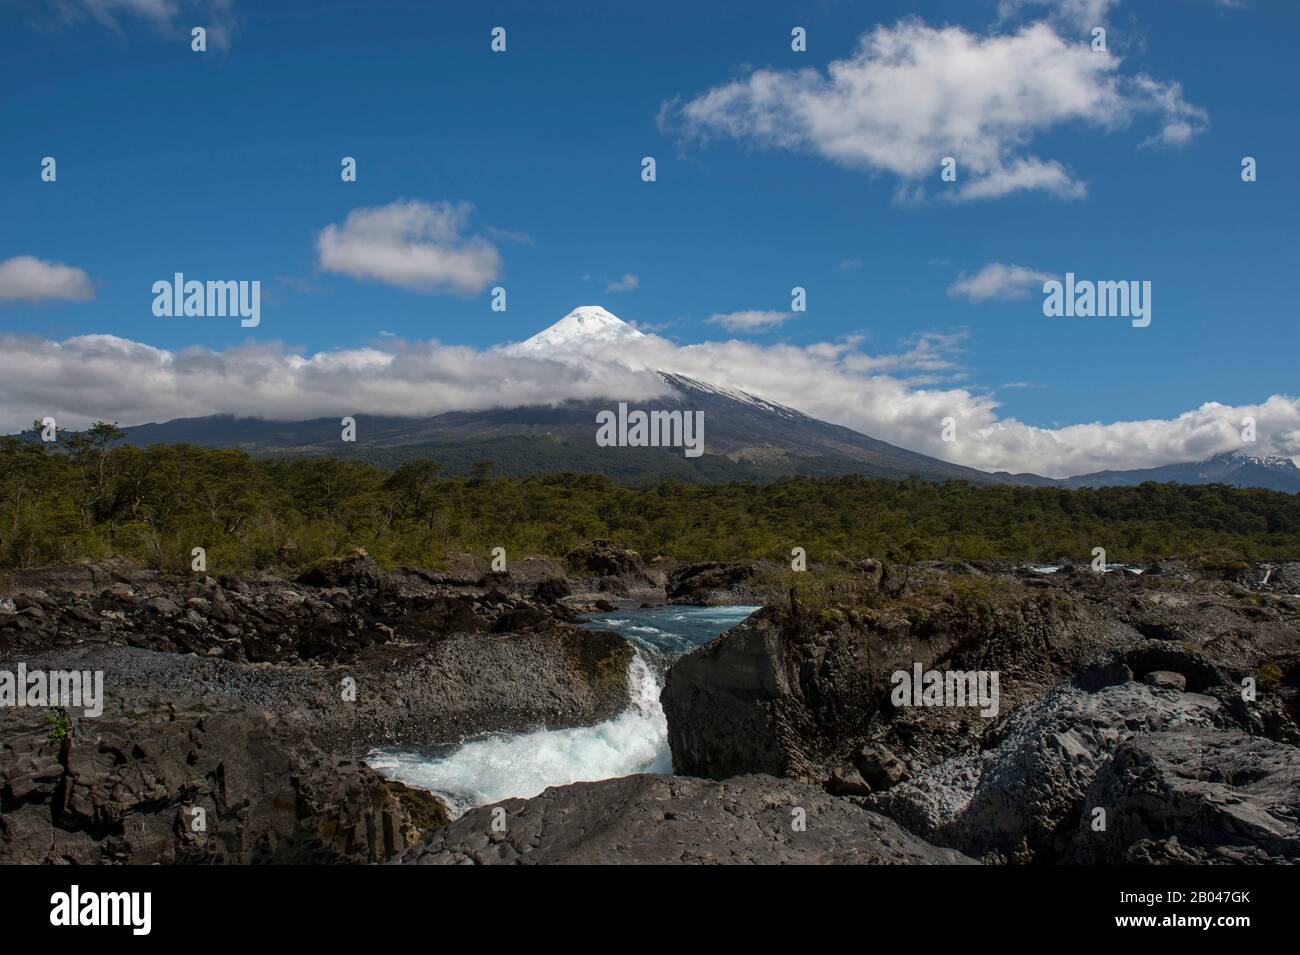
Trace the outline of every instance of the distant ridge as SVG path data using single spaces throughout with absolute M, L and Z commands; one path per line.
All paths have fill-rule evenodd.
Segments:
M 1202 461 L 1123 471 L 1104 471 L 1068 478 L 1060 483 L 1068 487 L 1134 485 L 1149 481 L 1164 483 L 1198 484 L 1219 483 L 1239 487 L 1257 487 L 1293 493 L 1300 493 L 1300 470 L 1291 459 L 1283 457 L 1250 455 L 1240 451 L 1221 452 Z
M 690 460 L 672 448 L 600 448 L 594 443 L 596 412 L 614 407 L 619 398 L 445 413 L 427 417 L 356 415 L 358 439 L 355 444 L 341 444 L 339 419 L 326 418 L 289 422 L 216 415 L 128 427 L 130 444 L 178 443 L 237 448 L 259 456 L 303 455 L 355 456 L 387 465 L 415 457 L 436 457 L 449 473 L 466 473 L 477 462 L 492 460 L 500 473 L 537 474 L 564 471 L 604 474 L 621 481 L 639 483 L 668 478 L 686 481 L 765 480 L 783 476 L 860 474 L 873 477 L 1078 488 L 1137 484 L 1148 481 L 1190 484 L 1216 483 L 1300 493 L 1300 471 L 1291 460 L 1226 452 L 1205 461 L 1126 471 L 1103 471 L 1059 480 L 1028 473 L 987 472 L 946 462 L 816 418 L 748 392 L 663 370 L 657 372 L 669 390 L 667 396 L 639 404 L 647 409 L 704 411 L 705 419 L 704 455 Z M 502 347 L 505 353 L 579 362 L 588 350 L 614 352 L 647 336 L 599 305 L 583 305 L 523 342 Z

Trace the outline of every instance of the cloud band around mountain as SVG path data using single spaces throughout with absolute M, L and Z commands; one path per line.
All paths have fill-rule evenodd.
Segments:
M 1254 416 L 1259 439 L 1247 449 L 1256 454 L 1300 455 L 1300 398 L 1276 395 L 1258 404 L 1231 406 L 1210 402 L 1172 418 L 1040 428 L 1000 415 L 995 398 L 963 389 L 922 384 L 927 374 L 951 365 L 951 350 L 959 344 L 952 336 L 919 341 L 898 355 L 867 354 L 854 342 L 762 345 L 737 340 L 680 346 L 653 334 L 623 343 L 616 361 L 599 341 L 552 357 L 519 354 L 504 348 L 474 349 L 423 342 L 302 354 L 271 344 L 245 345 L 221 352 L 197 347 L 173 352 L 105 334 L 59 340 L 0 334 L 0 428 L 12 432 L 50 414 L 64 427 L 82 427 L 99 418 L 133 424 L 218 413 L 288 420 L 361 413 L 421 416 L 502 406 L 554 404 L 570 398 L 648 400 L 667 392 L 653 369 L 663 369 L 749 392 L 880 439 L 954 462 L 988 470 L 1031 471 L 1053 477 L 1203 459 L 1213 453 L 1241 449 L 1241 419 Z M 948 416 L 957 420 L 957 442 L 941 441 L 942 420 Z

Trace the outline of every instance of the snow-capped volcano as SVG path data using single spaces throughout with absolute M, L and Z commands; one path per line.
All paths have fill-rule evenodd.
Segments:
M 506 473 L 593 472 L 635 482 L 667 478 L 682 480 L 758 480 L 792 474 L 863 474 L 894 478 L 960 479 L 980 483 L 1007 479 L 925 456 L 812 417 L 748 392 L 657 369 L 655 341 L 600 306 L 581 306 L 532 337 L 500 349 L 506 356 L 624 368 L 595 383 L 609 392 L 547 405 L 524 403 L 474 410 L 454 410 L 428 417 L 355 416 L 362 437 L 349 451 L 387 463 L 423 456 L 437 459 L 451 473 L 465 473 L 475 460 L 492 460 Z M 289 423 L 211 416 L 129 428 L 129 442 L 139 444 L 183 442 L 208 446 L 233 446 L 264 454 L 338 453 L 338 420 L 330 417 Z M 595 443 L 597 414 L 625 404 L 641 410 L 698 413 L 709 423 L 703 456 L 689 459 L 674 449 L 605 447 Z M 629 377 L 635 377 L 639 390 L 629 391 Z M 647 392 L 646 380 L 658 378 Z
M 493 460 L 504 473 L 595 472 L 635 483 L 660 479 L 719 481 L 756 480 L 795 474 L 861 474 L 894 479 L 906 477 L 1071 487 L 1139 484 L 1146 481 L 1229 484 L 1300 493 L 1300 469 L 1287 458 L 1225 452 L 1206 461 L 1129 471 L 1104 471 L 1056 481 L 1030 474 L 987 473 L 926 456 L 813 417 L 750 392 L 665 370 L 658 363 L 665 355 L 654 336 L 645 335 L 601 306 L 586 304 L 526 340 L 499 349 L 507 356 L 584 366 L 582 396 L 549 405 L 511 395 L 511 382 L 503 380 L 502 404 L 486 408 L 447 411 L 430 416 L 355 416 L 362 437 L 347 451 L 387 464 L 418 457 L 435 458 L 451 473 L 466 473 L 475 461 Z M 214 447 L 238 447 L 257 454 L 334 454 L 339 452 L 339 418 L 333 417 L 287 422 L 216 415 L 127 428 L 130 444 L 185 443 Z M 635 408 L 702 413 L 708 425 L 703 456 L 693 459 L 666 448 L 609 448 L 595 444 L 596 415 L 625 403 Z
M 584 305 L 576 308 L 557 322 L 526 340 L 513 346 L 509 350 L 520 353 L 535 353 L 566 350 L 591 344 L 614 344 L 646 337 L 642 333 L 599 305 Z

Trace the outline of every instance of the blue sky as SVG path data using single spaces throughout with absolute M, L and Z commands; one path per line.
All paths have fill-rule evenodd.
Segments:
M 987 409 L 981 428 L 1008 419 L 1043 431 L 1095 421 L 1171 420 L 1210 401 L 1242 408 L 1298 392 L 1295 292 L 1300 187 L 1287 165 L 1298 151 L 1293 60 L 1300 6 L 1286 1 L 1032 2 L 595 3 L 184 4 L 176 0 L 71 0 L 47 6 L 1 5 L 0 65 L 7 135 L 0 149 L 0 262 L 22 255 L 83 270 L 94 297 L 0 300 L 0 331 L 52 342 L 105 333 L 171 353 L 196 345 L 221 353 L 266 342 L 290 354 L 429 340 L 478 348 L 527 337 L 581 304 L 597 303 L 680 346 L 738 338 L 761 350 L 849 341 L 861 355 L 905 355 L 925 341 L 944 361 L 886 369 L 910 391 L 960 389 Z M 742 97 L 754 69 L 770 70 L 794 91 L 774 113 L 799 103 L 793 71 L 852 61 L 864 33 L 958 26 L 974 45 L 1042 23 L 1064 42 L 1086 48 L 1091 21 L 1103 22 L 1128 115 L 1054 119 L 1022 115 L 997 133 L 998 163 L 1032 156 L 1064 172 L 1066 187 L 1017 189 L 991 199 L 953 199 L 977 174 L 959 166 L 959 184 L 897 170 L 913 161 L 878 152 L 907 144 L 854 143 L 846 160 L 816 134 L 793 143 L 716 111 L 690 115 L 689 104 L 731 83 Z M 356 211 L 401 201 L 473 205 L 456 220 L 454 242 L 495 249 L 496 273 L 478 289 L 419 288 L 323 267 L 317 237 Z M 951 291 L 956 282 L 998 262 L 1036 272 L 1152 282 L 1153 323 L 1142 330 L 1116 319 L 1049 319 L 1042 314 L 1041 280 L 977 301 Z M 150 286 L 178 271 L 197 279 L 260 279 L 262 323 L 154 317 Z M 786 313 L 794 285 L 807 288 L 808 310 L 763 329 L 730 331 L 710 317 L 753 310 Z M 841 395 L 840 419 L 895 441 L 887 416 L 857 424 L 848 407 L 869 393 Z M 1300 421 L 1281 417 L 1270 449 L 1300 454 Z M 1183 142 L 1151 143 L 1168 124 L 1189 117 L 1194 130 Z M 213 32 L 206 54 L 190 51 L 189 26 L 208 23 Z M 357 157 L 358 182 L 340 182 L 340 157 Z M 490 287 L 506 287 L 508 311 L 489 310 Z M 489 30 L 507 28 L 507 52 L 491 53 Z M 790 28 L 807 29 L 807 53 L 790 51 Z M 41 157 L 57 158 L 57 182 L 40 181 Z M 1016 466 L 1009 448 L 971 463 Z M 1258 159 L 1259 181 L 1242 183 L 1239 162 Z M 656 158 L 657 182 L 641 182 L 640 158 Z M 1043 452 L 1028 438 L 1023 461 L 1042 470 Z M 1159 92 L 1134 93 L 1139 76 L 1159 83 Z M 1164 457 L 1204 447 L 1173 441 Z M 629 273 L 636 288 L 606 291 Z

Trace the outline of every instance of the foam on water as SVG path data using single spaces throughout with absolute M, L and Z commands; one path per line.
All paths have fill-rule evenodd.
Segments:
M 660 684 L 638 651 L 628 669 L 631 706 L 616 718 L 594 726 L 555 730 L 541 730 L 519 735 L 497 735 L 470 742 L 443 759 L 406 751 L 375 750 L 366 761 L 381 774 L 443 795 L 456 815 L 472 807 L 512 797 L 532 797 L 550 786 L 622 776 L 642 772 L 671 773 L 671 759 L 667 739 L 667 722 L 659 702 Z
M 648 651 L 678 653 L 695 647 L 742 620 L 757 607 L 740 607 L 692 608 L 680 613 L 659 607 L 595 618 L 587 625 L 595 629 L 615 629 L 632 639 L 635 650 L 628 672 L 629 706 L 619 716 L 595 726 L 552 730 L 544 729 L 522 734 L 497 734 L 468 742 L 447 756 L 436 756 L 426 752 L 384 748 L 372 750 L 365 761 L 380 774 L 440 795 L 456 817 L 471 808 L 509 798 L 535 796 L 548 787 L 642 773 L 671 773 L 666 717 L 659 703 L 662 682 L 636 645 L 644 642 Z M 646 617 L 658 621 L 673 619 L 691 624 L 689 633 L 674 633 L 646 624 Z

